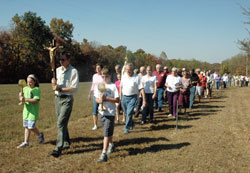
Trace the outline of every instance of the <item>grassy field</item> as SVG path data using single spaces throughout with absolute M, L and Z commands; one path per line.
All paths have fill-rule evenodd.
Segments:
M 0 90 L 1 88 L 0 95 L 1 95 L 0 100 L 0 115 L 1 121 L 0 132 L 0 141 L 4 141 L 7 142 L 14 139 L 19 139 L 23 137 L 22 118 L 22 114 L 23 106 L 18 105 L 19 101 L 18 100 L 18 93 L 20 89 L 18 85 L 0 85 Z M 54 126 L 56 121 L 55 113 L 54 98 L 54 94 L 51 88 L 51 84 L 40 84 L 41 96 L 39 118 L 38 128 L 46 130 Z M 71 118 L 69 118 L 73 121 L 91 115 L 91 108 L 92 104 L 86 100 L 90 87 L 91 83 L 80 83 L 80 86 L 74 98 L 74 105 Z
M 19 89 L 17 85 L 0 85 L 0 119 L 1 123 L 0 128 L 0 172 L 109 172 L 203 172 L 250 172 L 249 162 L 250 158 L 250 113 L 249 101 L 250 93 L 250 88 L 233 88 L 214 92 L 213 99 L 202 99 L 201 103 L 196 103 L 194 109 L 188 116 L 184 115 L 180 115 L 179 130 L 175 131 L 175 121 L 167 117 L 168 108 L 164 105 L 164 112 L 155 114 L 155 124 L 139 125 L 140 119 L 135 119 L 136 125 L 132 132 L 127 135 L 123 135 L 123 125 L 115 125 L 114 140 L 116 147 L 116 151 L 109 156 L 108 162 L 99 164 L 96 162 L 102 149 L 102 129 L 100 128 L 96 131 L 91 130 L 93 125 L 91 113 L 92 103 L 87 101 L 87 95 L 90 87 L 90 83 L 81 83 L 78 92 L 75 97 L 74 107 L 69 124 L 69 131 L 72 142 L 71 148 L 63 152 L 62 157 L 56 158 L 48 156 L 48 153 L 54 149 L 56 140 L 57 132 L 54 105 L 54 97 L 49 84 L 41 84 L 40 118 L 38 122 L 37 126 L 45 135 L 45 144 L 38 144 L 37 137 L 32 134 L 29 147 L 21 149 L 16 149 L 16 146 L 22 142 L 24 130 L 22 126 L 22 106 L 18 106 L 18 101 L 17 96 Z

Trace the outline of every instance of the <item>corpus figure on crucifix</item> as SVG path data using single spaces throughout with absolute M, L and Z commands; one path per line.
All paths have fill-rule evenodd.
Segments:
M 63 46 L 58 46 L 52 47 L 55 45 L 51 43 L 50 42 L 50 47 L 45 47 L 44 45 L 44 49 L 49 50 L 50 59 L 51 69 L 53 73 L 53 78 L 55 78 L 55 68 L 56 70 L 55 65 L 55 60 L 56 50 L 59 48 L 63 48 Z M 54 44 L 54 39 L 53 42 Z

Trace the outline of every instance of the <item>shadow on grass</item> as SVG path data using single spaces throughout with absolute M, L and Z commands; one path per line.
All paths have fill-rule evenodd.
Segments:
M 222 103 L 227 101 L 225 101 L 215 100 L 211 100 L 205 103 Z
M 103 140 L 103 137 L 92 138 L 88 137 L 76 137 L 78 138 L 74 138 L 70 139 L 70 142 L 73 143 L 84 142 L 88 142 L 100 140 Z M 56 145 L 56 140 L 52 140 L 54 141 L 48 141 L 43 144 L 49 144 Z
M 215 100 L 220 99 L 228 98 L 228 96 L 215 96 L 211 99 L 217 99 Z
M 220 108 L 224 108 L 226 106 L 222 106 L 210 105 L 199 105 L 198 108 L 212 109 Z
M 92 148 L 87 148 L 86 150 L 86 148 L 78 150 L 70 151 L 63 153 L 64 154 L 78 154 L 85 153 L 98 150 L 102 150 L 103 144 L 96 144 L 96 147 Z
M 176 125 L 169 125 L 163 124 L 165 125 L 154 126 L 154 125 L 150 127 L 152 131 L 153 130 L 163 130 L 167 129 L 176 128 Z M 183 126 L 184 125 L 178 125 L 178 129 L 185 129 L 193 127 L 191 125 L 187 125 Z
M 115 145 L 118 147 L 119 146 L 127 146 L 133 144 L 131 145 L 138 144 L 149 143 L 153 142 L 162 141 L 169 141 L 168 139 L 163 137 L 155 138 L 142 137 L 140 138 L 136 138 L 126 139 L 118 141 Z
M 214 113 L 221 111 L 222 110 L 197 110 L 199 111 L 194 111 L 188 115 L 191 117 L 194 116 L 204 116 L 215 115 Z
M 182 148 L 183 147 L 191 145 L 191 143 L 187 142 L 183 142 L 185 143 L 171 144 L 158 144 L 152 145 L 148 147 L 142 148 L 131 148 L 125 149 L 123 150 L 128 151 L 129 155 L 133 155 L 142 154 L 150 152 L 152 153 L 159 152 L 163 150 L 178 149 Z
M 201 118 L 193 118 L 189 116 L 187 117 L 178 117 L 178 120 L 181 121 L 188 121 L 197 120 Z

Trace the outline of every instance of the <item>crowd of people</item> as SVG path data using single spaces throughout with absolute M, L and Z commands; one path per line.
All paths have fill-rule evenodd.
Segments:
M 173 67 L 170 71 L 167 66 L 162 67 L 162 64 L 157 64 L 154 72 L 151 66 L 143 66 L 138 69 L 134 68 L 133 64 L 127 63 L 122 71 L 120 64 L 115 66 L 115 73 L 111 74 L 110 69 L 105 68 L 100 64 L 96 64 L 96 73 L 93 75 L 91 88 L 88 96 L 88 100 L 93 102 L 93 126 L 92 130 L 98 130 L 98 116 L 103 130 L 103 150 L 97 162 L 104 162 L 108 160 L 108 155 L 116 149 L 112 139 L 114 131 L 115 124 L 124 124 L 124 134 L 130 133 L 134 127 L 134 117 L 139 118 L 141 126 L 147 123 L 155 123 L 154 118 L 154 112 L 166 112 L 166 116 L 170 118 L 176 119 L 179 112 L 186 115 L 192 110 L 196 96 L 199 102 L 203 99 L 211 98 L 213 89 L 219 90 L 219 89 L 233 86 L 238 87 L 248 87 L 249 78 L 246 76 L 233 76 L 229 74 L 225 74 L 221 76 L 216 72 L 209 71 L 202 71 L 199 69 L 188 69 L 184 68 L 180 69 Z M 61 67 L 57 68 L 57 78 L 51 79 L 52 88 L 55 92 L 55 104 L 57 120 L 58 135 L 55 149 L 49 154 L 54 157 L 59 157 L 64 149 L 69 149 L 71 144 L 67 126 L 73 106 L 74 99 L 73 95 L 77 90 L 79 83 L 78 71 L 70 64 L 70 54 L 64 52 L 60 58 Z M 29 75 L 27 79 L 29 85 L 24 88 L 24 93 L 19 93 L 19 99 L 24 103 L 23 118 L 23 125 L 25 129 L 25 140 L 16 148 L 21 148 L 29 146 L 29 140 L 30 132 L 33 131 L 38 137 L 40 143 L 44 143 L 44 134 L 36 128 L 36 122 L 38 119 L 39 110 L 40 92 L 38 79 L 33 75 Z M 168 104 L 168 110 L 163 110 L 163 104 Z

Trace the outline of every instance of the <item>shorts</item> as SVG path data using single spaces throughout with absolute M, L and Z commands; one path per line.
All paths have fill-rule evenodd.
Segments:
M 94 95 L 93 98 L 93 110 L 92 114 L 94 115 L 98 115 L 98 111 L 99 103 L 97 103 L 95 99 L 96 99 Z
M 195 95 L 197 95 L 201 96 L 202 95 L 203 87 L 201 86 L 197 86 L 196 89 Z
M 108 116 L 100 115 L 99 118 L 101 124 L 103 129 L 103 136 L 105 137 L 109 137 L 113 136 L 114 128 L 114 122 L 115 116 Z
M 23 120 L 23 127 L 27 128 L 26 127 L 29 129 L 34 129 L 36 124 L 36 120 Z

